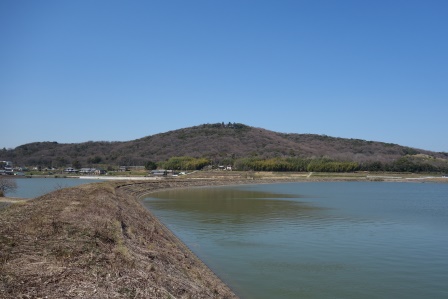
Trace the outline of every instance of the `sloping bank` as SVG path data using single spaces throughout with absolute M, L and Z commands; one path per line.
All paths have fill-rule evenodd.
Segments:
M 145 182 L 113 182 L 97 183 L 59 190 L 26 202 L 14 204 L 0 211 L 0 293 L 3 298 L 238 298 L 233 292 L 181 242 L 169 231 L 136 199 L 146 193 L 166 188 L 208 185 L 218 185 L 243 182 L 199 180 L 193 181 L 175 181 Z

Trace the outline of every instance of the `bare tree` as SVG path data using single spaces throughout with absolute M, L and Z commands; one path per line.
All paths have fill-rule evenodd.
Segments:
M 5 194 L 7 192 L 16 190 L 17 188 L 16 180 L 12 178 L 9 178 L 5 176 L 0 176 L 0 197 L 3 197 Z

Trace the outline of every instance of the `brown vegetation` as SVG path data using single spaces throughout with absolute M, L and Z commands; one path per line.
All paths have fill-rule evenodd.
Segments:
M 214 164 L 230 164 L 237 158 L 258 158 L 262 159 L 294 157 L 305 158 L 318 158 L 325 157 L 337 161 L 365 163 L 372 162 L 389 163 L 402 157 L 422 154 L 434 158 L 429 162 L 447 164 L 448 153 L 438 153 L 401 146 L 394 144 L 354 139 L 336 138 L 323 135 L 305 134 L 285 134 L 239 124 L 208 124 L 166 132 L 127 142 L 88 142 L 76 144 L 60 144 L 56 142 L 41 142 L 22 145 L 12 150 L 0 150 L 0 158 L 12 161 L 17 165 L 51 167 L 64 167 L 71 165 L 87 166 L 100 164 L 109 165 L 144 165 L 149 161 L 158 162 L 167 160 L 172 157 L 183 156 L 209 159 Z
M 17 185 L 15 179 L 8 176 L 0 175 L 0 197 L 4 197 L 4 196 L 6 192 L 15 191 L 13 190 L 17 189 Z
M 237 298 L 232 292 L 176 238 L 147 211 L 136 199 L 136 195 L 155 189 L 170 186 L 149 182 L 145 185 L 116 183 L 109 182 L 82 186 L 59 190 L 38 198 L 26 202 L 14 204 L 0 211 L 0 293 L 3 298 Z

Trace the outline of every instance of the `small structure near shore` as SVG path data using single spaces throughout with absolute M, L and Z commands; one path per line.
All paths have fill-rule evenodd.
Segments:
M 13 173 L 13 166 L 12 162 L 8 161 L 0 161 L 0 175 L 12 175 Z
M 76 173 L 79 171 L 77 170 L 72 167 L 67 167 L 69 168 L 64 169 L 64 172 L 69 173 Z
M 158 169 L 160 170 L 152 170 L 150 173 L 150 175 L 155 176 L 167 176 L 168 172 L 169 171 L 162 169 Z

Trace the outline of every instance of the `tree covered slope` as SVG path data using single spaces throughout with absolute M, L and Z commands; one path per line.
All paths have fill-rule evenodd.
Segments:
M 22 145 L 14 149 L 4 149 L 0 151 L 0 159 L 13 161 L 15 165 L 64 167 L 76 161 L 83 166 L 99 164 L 116 165 L 143 165 L 148 161 L 160 162 L 165 161 L 172 157 L 187 156 L 198 158 L 206 158 L 215 164 L 229 164 L 240 158 L 266 159 L 273 158 L 291 158 L 314 159 L 324 158 L 336 161 L 348 161 L 362 163 L 390 163 L 404 158 L 419 163 L 429 163 L 435 165 L 447 165 L 448 153 L 439 153 L 382 142 L 332 137 L 323 135 L 307 134 L 286 134 L 236 123 L 217 123 L 202 125 L 170 131 L 145 137 L 135 140 L 123 142 L 92 141 L 72 144 L 62 144 L 55 142 L 39 142 Z

